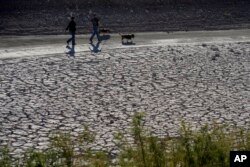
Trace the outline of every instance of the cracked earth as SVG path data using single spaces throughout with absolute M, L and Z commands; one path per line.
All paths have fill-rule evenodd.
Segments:
M 153 131 L 157 136 L 177 136 L 181 120 L 191 123 L 192 128 L 197 128 L 208 123 L 216 122 L 250 129 L 250 42 L 233 42 L 225 44 L 187 44 L 172 46 L 155 46 L 149 47 L 113 49 L 95 54 L 88 52 L 82 52 L 74 58 L 59 54 L 48 57 L 34 57 L 7 59 L 0 59 L 0 145 L 9 145 L 16 155 L 31 147 L 42 149 L 47 147 L 50 133 L 59 130 L 68 131 L 72 133 L 79 133 L 86 124 L 92 132 L 96 133 L 96 141 L 91 147 L 95 149 L 103 149 L 115 152 L 114 132 L 121 131 L 129 133 L 132 117 L 135 112 L 145 112 L 145 126 Z

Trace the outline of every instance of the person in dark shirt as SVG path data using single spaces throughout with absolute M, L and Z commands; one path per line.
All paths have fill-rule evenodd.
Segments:
M 97 36 L 98 42 L 101 42 L 99 34 L 99 20 L 96 16 L 96 14 L 93 14 L 93 18 L 90 20 L 92 24 L 93 27 L 92 34 L 89 40 L 90 40 L 90 43 L 94 42 L 92 41 L 95 35 Z
M 74 17 L 71 17 L 71 20 L 66 29 L 66 32 L 68 29 L 71 35 L 71 38 L 67 40 L 67 46 L 70 44 L 68 43 L 72 41 L 72 45 L 73 45 L 77 44 L 75 42 L 75 36 L 76 28 L 76 24 L 74 20 Z

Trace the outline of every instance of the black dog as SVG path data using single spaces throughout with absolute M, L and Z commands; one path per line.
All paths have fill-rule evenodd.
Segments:
M 121 39 L 123 43 L 124 41 L 122 40 L 126 39 L 127 41 L 128 44 L 129 39 L 131 43 L 132 41 L 132 39 L 136 36 L 133 34 L 119 34 L 121 35 Z

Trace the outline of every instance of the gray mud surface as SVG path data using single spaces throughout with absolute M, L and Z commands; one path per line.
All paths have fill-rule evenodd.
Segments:
M 62 54 L 45 57 L 28 57 L 5 59 L 0 59 L 0 77 L 1 81 L 0 94 L 0 145 L 9 145 L 17 156 L 26 149 L 33 147 L 39 149 L 47 148 L 50 133 L 57 130 L 61 130 L 76 134 L 82 130 L 85 124 L 96 134 L 96 141 L 90 148 L 95 149 L 104 149 L 116 153 L 116 143 L 113 134 L 118 131 L 130 133 L 131 118 L 135 112 L 145 112 L 145 126 L 153 131 L 157 136 L 177 136 L 181 120 L 191 123 L 192 128 L 198 128 L 205 124 L 214 122 L 250 129 L 250 42 L 229 42 L 229 43 L 199 44 L 188 44 L 172 46 L 168 45 L 113 49 L 95 54 L 88 52 L 83 52 L 74 58 L 70 58 Z

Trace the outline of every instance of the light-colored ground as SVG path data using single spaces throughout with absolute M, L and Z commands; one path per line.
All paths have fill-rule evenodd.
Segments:
M 107 51 L 111 49 L 123 48 L 140 47 L 149 46 L 164 45 L 168 45 L 187 44 L 185 43 L 193 44 L 210 43 L 239 42 L 250 41 L 250 29 L 243 30 L 238 30 L 216 31 L 202 31 L 180 32 L 173 32 L 167 33 L 163 32 L 141 33 L 136 33 L 133 41 L 135 45 L 121 45 L 121 39 L 119 34 L 105 34 L 106 36 L 110 35 L 109 40 L 104 40 L 100 45 L 100 49 L 103 51 Z M 45 36 L 2 36 L 0 40 L 0 59 L 5 58 L 17 57 L 38 56 L 43 56 L 56 54 L 60 54 L 69 51 L 65 48 L 66 44 L 66 41 L 69 36 L 61 35 L 49 35 Z M 75 49 L 76 53 L 76 56 L 82 52 L 90 50 L 89 39 L 88 41 L 89 35 L 77 35 L 76 40 L 77 45 Z M 96 45 L 96 42 L 93 43 Z
M 138 111 L 146 112 L 145 125 L 153 130 L 155 134 L 177 136 L 181 120 L 191 122 L 193 129 L 214 121 L 219 123 L 239 126 L 249 129 L 250 124 L 250 45 L 249 30 L 236 31 L 196 32 L 165 34 L 160 33 L 136 34 L 135 45 L 125 46 L 119 44 L 120 40 L 117 35 L 112 35 L 110 40 L 101 43 L 102 51 L 97 53 L 88 51 L 89 44 L 80 45 L 88 40 L 83 36 L 77 43 L 75 58 L 65 54 L 64 36 L 30 37 L 2 37 L 0 44 L 1 51 L 0 58 L 0 78 L 1 82 L 0 93 L 0 145 L 8 144 L 12 146 L 16 155 L 26 149 L 32 147 L 44 149 L 48 143 L 48 134 L 55 130 L 68 130 L 74 133 L 80 132 L 84 125 L 89 126 L 92 131 L 96 132 L 97 141 L 92 147 L 96 149 L 106 149 L 111 150 L 115 149 L 115 142 L 112 134 L 118 131 L 129 132 L 132 115 Z

